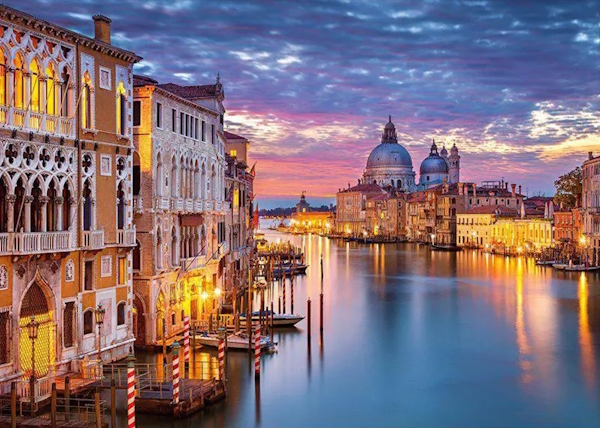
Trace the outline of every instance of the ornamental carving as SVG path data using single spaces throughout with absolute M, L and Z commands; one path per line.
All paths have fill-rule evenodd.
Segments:
M 66 282 L 70 282 L 74 281 L 74 276 L 75 268 L 73 260 L 70 259 L 66 262 L 65 267 L 65 280 Z
M 8 288 L 8 271 L 6 266 L 1 264 L 0 269 L 0 289 L 4 290 Z

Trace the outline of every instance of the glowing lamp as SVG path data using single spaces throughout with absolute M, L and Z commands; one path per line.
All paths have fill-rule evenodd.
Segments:
M 580 240 L 579 241 L 582 246 L 586 244 L 586 240 L 585 236 L 581 236 Z
M 205 291 L 202 291 L 201 296 L 202 299 L 205 300 L 207 299 L 208 295 L 209 294 Z
M 218 287 L 216 287 L 214 291 L 215 294 L 218 298 L 221 294 L 222 290 Z
M 95 311 L 96 323 L 97 325 L 101 325 L 103 324 L 106 311 L 106 309 L 102 307 L 102 304 L 100 303 L 99 302 L 98 306 Z
M 34 340 L 38 338 L 39 323 L 35 321 L 35 318 L 32 314 L 30 322 L 26 325 L 26 326 L 28 330 L 28 335 L 30 340 Z

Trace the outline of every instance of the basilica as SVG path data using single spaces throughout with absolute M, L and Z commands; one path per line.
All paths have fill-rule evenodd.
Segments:
M 380 144 L 372 150 L 368 158 L 363 177 L 365 184 L 377 184 L 381 186 L 391 186 L 397 189 L 409 192 L 424 190 L 443 183 L 458 183 L 460 175 L 460 158 L 457 147 L 453 144 L 448 157 L 448 152 L 444 146 L 439 153 L 435 141 L 432 143 L 429 155 L 421 162 L 418 184 L 413 169 L 412 159 L 406 148 L 399 144 L 395 127 L 390 118 L 384 128 Z

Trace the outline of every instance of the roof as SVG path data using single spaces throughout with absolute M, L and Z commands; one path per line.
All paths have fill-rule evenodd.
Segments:
M 134 74 L 133 79 L 133 86 L 136 87 L 150 85 L 157 85 L 158 81 L 152 78 L 147 76 Z
M 205 85 L 199 85 L 183 86 L 171 83 L 170 83 L 156 85 L 160 88 L 175 94 L 183 98 L 190 99 L 212 98 L 222 94 L 222 86 L 220 83 Z
M 375 201 L 382 200 L 386 200 L 390 197 L 389 196 L 388 194 L 379 194 L 381 195 L 377 195 L 370 198 L 368 199 Z
M 425 201 L 425 196 L 426 195 L 422 194 L 421 195 L 413 197 L 407 200 L 407 203 L 414 203 L 421 202 Z
M 504 216 L 514 216 L 518 215 L 518 210 L 502 205 L 488 205 L 484 206 L 475 207 L 461 214 L 496 214 Z
M 225 138 L 228 139 L 240 139 L 247 140 L 247 138 L 230 132 L 228 131 L 224 131 Z
M 383 192 L 382 188 L 378 185 L 374 183 L 370 183 L 366 184 L 364 183 L 360 183 L 353 187 L 342 189 L 341 192 L 361 192 L 365 193 L 374 192 Z

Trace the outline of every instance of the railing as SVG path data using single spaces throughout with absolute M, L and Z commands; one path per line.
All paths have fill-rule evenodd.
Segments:
M 34 385 L 34 395 L 35 403 L 38 403 L 47 399 L 51 395 L 52 387 L 52 383 L 56 381 L 54 376 L 48 376 L 38 379 L 36 379 Z M 30 396 L 30 380 L 24 378 L 16 381 L 16 386 L 17 396 L 21 397 L 21 401 L 22 400 L 29 402 L 31 401 Z
M 182 259 L 180 261 L 181 268 L 185 270 L 190 270 L 202 268 L 206 265 L 206 257 L 207 256 L 203 255 L 202 256 L 198 256 L 194 258 L 190 258 Z
M 208 200 L 207 199 L 204 203 L 204 207 L 205 211 L 212 211 L 214 208 L 214 201 Z
M 186 199 L 185 202 L 185 210 L 186 212 L 190 212 L 193 211 L 194 207 L 194 201 L 191 199 Z
M 4 106 L 0 106 L 0 123 L 6 125 L 28 129 L 56 134 L 69 135 L 73 134 L 72 124 L 73 118 L 62 117 L 53 115 L 48 115 L 42 112 L 29 111 L 12 107 Z
M 60 232 L 35 232 L 13 233 L 4 233 L 0 234 L 0 253 L 40 253 L 47 252 L 68 251 L 72 249 L 71 240 L 71 233 L 68 231 L 62 231 Z
M 143 210 L 143 200 L 142 196 L 138 195 L 137 195 L 133 197 L 133 210 L 136 212 L 142 212 Z
M 117 230 L 117 241 L 119 245 L 132 246 L 136 246 L 136 231 L 135 226 L 130 229 L 121 229 Z
M 203 205 L 201 200 L 195 200 L 194 203 L 194 210 L 197 212 L 201 212 L 202 210 L 202 205 Z
M 170 209 L 170 202 L 169 198 L 161 197 L 156 197 L 155 202 L 155 208 L 157 209 L 166 210 Z
M 104 230 L 97 230 L 95 231 L 83 231 L 83 248 L 90 249 L 96 249 L 104 247 Z
M 222 209 L 222 201 L 216 201 L 215 204 L 215 210 L 217 211 L 221 211 Z
M 171 201 L 171 210 L 176 211 L 182 212 L 183 210 L 184 202 L 182 198 L 172 198 Z

